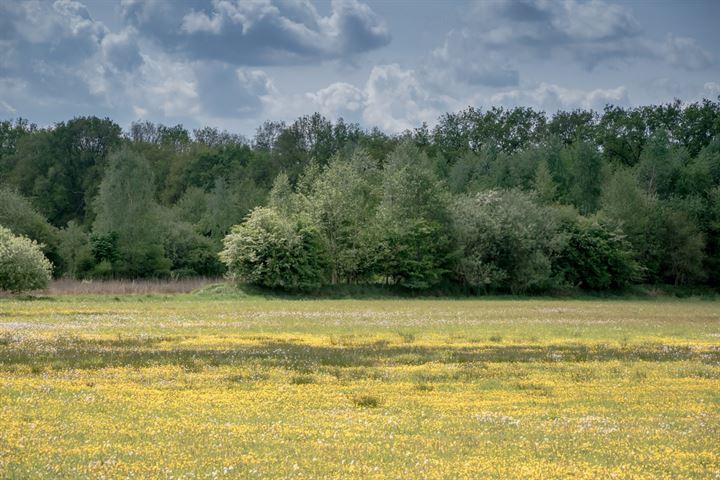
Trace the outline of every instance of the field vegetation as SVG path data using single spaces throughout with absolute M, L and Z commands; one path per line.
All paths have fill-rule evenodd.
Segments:
M 195 294 L 51 296 L 32 300 L 0 299 L 0 477 L 5 478 L 603 478 L 719 478 L 720 468 L 720 313 L 716 302 L 697 300 L 589 300 L 519 299 L 455 300 L 323 300 L 263 298 L 212 287 Z
M 188 131 L 185 127 L 138 122 L 125 131 L 109 118 L 79 117 L 42 129 L 22 119 L 0 122 L 0 226 L 36 242 L 51 263 L 54 278 L 110 279 L 219 277 L 228 274 L 240 282 L 284 290 L 311 292 L 330 285 L 386 285 L 425 293 L 455 289 L 477 294 L 497 293 L 536 294 L 560 290 L 617 291 L 639 284 L 695 286 L 718 289 L 720 264 L 720 101 L 707 99 L 627 108 L 608 105 L 600 112 L 585 110 L 545 112 L 523 107 L 479 109 L 471 107 L 442 115 L 431 129 L 426 124 L 394 136 L 312 113 L 291 123 L 265 122 L 251 139 L 209 127 Z M 23 289 L 47 283 L 47 268 L 40 268 Z M 0 284 L 0 290 L 20 289 Z

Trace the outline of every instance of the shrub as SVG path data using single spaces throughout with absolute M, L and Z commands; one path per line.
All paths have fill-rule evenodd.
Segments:
M 567 244 L 555 263 L 555 267 L 561 277 L 566 283 L 583 288 L 595 290 L 623 288 L 640 279 L 641 271 L 639 264 L 635 261 L 632 247 L 623 235 L 596 221 L 578 217 L 575 221 L 569 222 L 562 229 L 569 235 Z
M 20 292 L 45 288 L 49 282 L 52 270 L 52 265 L 42 252 L 39 244 L 25 237 L 13 235 L 10 230 L 0 227 L 0 289 L 15 292 Z
M 300 218 L 294 219 L 283 218 L 274 208 L 258 207 L 252 211 L 243 224 L 234 227 L 224 240 L 224 248 L 220 255 L 221 260 L 227 265 L 229 275 L 240 282 L 246 282 L 266 287 L 288 290 L 310 290 L 320 287 L 325 283 L 329 264 L 324 246 L 316 229 L 309 225 Z
M 43 252 L 52 262 L 55 269 L 55 275 L 63 274 L 64 269 L 64 260 L 58 251 L 59 238 L 57 229 L 48 223 L 44 216 L 36 210 L 28 199 L 7 187 L 0 186 L 0 225 L 10 230 L 16 235 L 20 235 L 36 241 L 41 247 Z
M 530 195 L 511 190 L 507 191 L 490 191 L 470 196 L 460 197 L 456 202 L 454 213 L 454 230 L 462 254 L 454 272 L 464 284 L 474 288 L 497 290 L 507 290 L 518 293 L 545 289 L 553 285 L 552 260 L 563 247 L 567 238 L 559 232 L 553 209 L 536 205 Z

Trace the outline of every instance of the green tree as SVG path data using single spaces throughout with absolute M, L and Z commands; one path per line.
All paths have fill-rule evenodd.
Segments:
M 377 263 L 379 274 L 394 283 L 409 288 L 428 288 L 440 283 L 450 270 L 453 258 L 454 247 L 450 230 L 450 195 L 444 185 L 429 171 L 418 166 L 426 163 L 421 152 L 412 142 L 406 141 L 398 146 L 391 155 L 383 172 L 381 198 L 376 219 L 379 256 Z
M 40 210 L 55 227 L 61 227 L 71 220 L 84 220 L 88 207 L 95 195 L 106 165 L 108 153 L 120 144 L 121 128 L 109 119 L 100 119 L 96 117 L 79 117 L 66 122 L 61 122 L 51 130 L 42 131 L 21 138 L 12 159 L 14 166 L 10 178 L 23 194 L 33 199 Z
M 126 147 L 110 156 L 110 163 L 100 186 L 98 195 L 95 202 L 96 219 L 93 225 L 93 234 L 117 234 L 119 258 L 113 265 L 113 274 L 128 277 L 163 276 L 169 274 L 171 263 L 164 255 L 163 240 L 165 234 L 160 209 L 154 198 L 155 189 L 151 170 L 145 158 Z
M 65 262 L 59 250 L 59 237 L 58 230 L 47 221 L 33 206 L 30 201 L 15 191 L 7 187 L 0 186 L 0 226 L 4 226 L 16 234 L 28 237 L 39 244 L 43 252 L 54 265 L 54 275 L 58 276 L 62 274 L 65 268 Z
M 663 204 L 657 212 L 659 216 L 659 227 L 656 233 L 660 256 L 660 273 L 665 281 L 669 281 L 677 285 L 697 283 L 705 277 L 703 269 L 705 240 L 696 223 L 687 213 L 671 205 Z
M 688 160 L 686 151 L 681 148 L 672 148 L 667 137 L 664 133 L 658 133 L 649 138 L 641 155 L 639 162 L 636 167 L 637 176 L 641 185 L 648 193 L 656 195 L 660 198 L 668 198 L 676 191 L 680 178 L 680 171 L 682 167 Z
M 537 167 L 533 184 L 534 189 L 536 192 L 541 203 L 548 205 L 554 203 L 557 198 L 557 187 L 553 178 L 550 172 L 550 170 L 546 161 L 541 161 Z
M 221 259 L 227 267 L 229 273 L 236 281 L 292 291 L 305 291 L 317 288 L 325 283 L 327 274 L 328 262 L 324 246 L 319 233 L 312 225 L 300 218 L 285 218 L 272 208 L 259 207 L 254 209 L 243 223 L 234 227 L 224 240 L 224 248 L 220 254 Z
M 567 243 L 554 262 L 554 268 L 561 279 L 569 285 L 592 290 L 621 289 L 641 279 L 641 268 L 635 259 L 635 255 L 630 244 L 622 233 L 601 223 L 596 219 L 573 216 L 564 221 L 561 230 L 568 235 Z
M 366 153 L 358 151 L 351 160 L 336 158 L 317 176 L 309 189 L 306 206 L 307 214 L 319 228 L 326 246 L 331 264 L 330 281 L 334 284 L 341 281 L 352 282 L 367 278 L 372 272 L 372 262 L 376 248 L 373 241 L 372 229 L 379 198 L 377 185 L 372 180 L 377 176 L 366 169 L 360 170 L 367 165 Z
M 604 171 L 604 166 L 602 158 L 594 145 L 586 142 L 578 142 L 565 150 L 571 159 L 573 184 L 570 193 L 571 198 L 574 204 L 582 214 L 594 213 L 599 207 L 603 181 Z
M 51 275 L 52 265 L 43 254 L 38 244 L 34 241 L 22 236 L 15 236 L 8 228 L 0 227 L 0 289 L 12 292 L 18 292 L 41 289 L 47 286 Z
M 518 293 L 543 290 L 553 285 L 552 261 L 565 246 L 566 237 L 561 233 L 552 210 L 535 204 L 531 195 L 516 191 L 489 191 L 480 194 L 462 196 L 456 199 L 453 210 L 453 230 L 460 249 L 460 256 L 455 268 L 455 274 L 462 283 L 474 289 L 504 291 Z
M 59 230 L 59 244 L 58 251 L 64 262 L 66 274 L 74 278 L 80 278 L 86 275 L 93 267 L 95 262 L 90 243 L 90 237 L 83 227 L 74 221 L 70 221 L 65 229 Z

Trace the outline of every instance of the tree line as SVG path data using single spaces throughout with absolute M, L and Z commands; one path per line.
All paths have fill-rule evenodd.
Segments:
M 287 290 L 310 290 L 327 284 L 388 284 L 414 290 L 458 285 L 470 292 L 538 292 L 560 287 L 596 290 L 620 289 L 635 283 L 718 286 L 720 266 L 720 99 L 627 108 L 608 106 L 601 112 L 585 110 L 561 111 L 551 115 L 529 108 L 470 108 L 441 116 L 435 127 L 422 126 L 395 136 L 313 113 L 291 123 L 265 122 L 251 139 L 209 127 L 188 131 L 185 127 L 136 122 L 125 132 L 109 118 L 80 117 L 42 129 L 21 118 L 0 123 L 0 240 L 24 237 L 52 263 L 52 275 L 85 278 L 217 276 L 227 273 L 241 281 Z

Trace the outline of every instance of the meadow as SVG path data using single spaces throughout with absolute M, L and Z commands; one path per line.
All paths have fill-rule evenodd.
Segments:
M 720 478 L 720 303 L 702 300 L 414 299 L 356 300 L 304 300 L 225 295 L 58 295 L 33 300 L 0 298 L 0 478 L 551 478 Z

